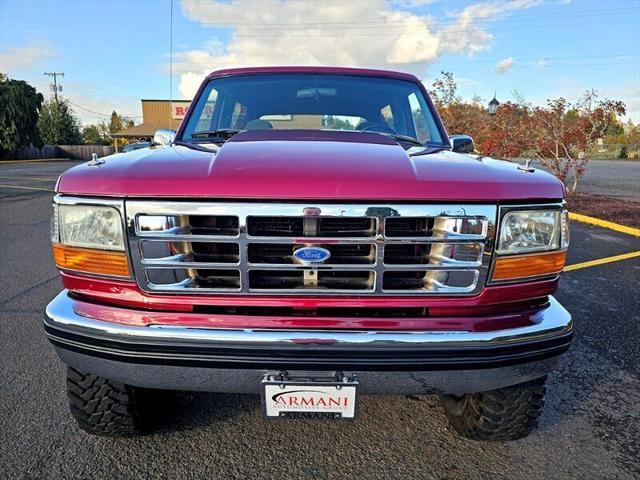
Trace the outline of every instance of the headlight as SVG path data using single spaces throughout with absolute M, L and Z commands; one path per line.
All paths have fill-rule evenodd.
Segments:
M 568 246 L 568 229 L 562 224 L 566 222 L 566 217 L 561 210 L 550 210 L 510 211 L 504 215 L 500 231 L 497 253 L 502 254 L 535 252 L 561 249 L 561 238 L 567 237 L 565 242 Z
M 491 282 L 504 282 L 521 281 L 538 277 L 547 277 L 559 274 L 564 268 L 569 240 L 568 215 L 565 209 L 540 208 L 533 210 L 510 210 L 502 217 L 494 262 L 491 275 Z
M 128 257 L 125 247 L 121 215 L 118 209 L 110 206 L 100 205 L 80 205 L 54 204 L 51 235 L 55 262 L 59 269 L 87 274 L 96 274 L 131 278 Z
M 105 206 L 73 205 L 58 205 L 58 214 L 59 241 L 62 245 L 111 250 L 124 250 L 124 245 L 121 216 L 116 208 Z

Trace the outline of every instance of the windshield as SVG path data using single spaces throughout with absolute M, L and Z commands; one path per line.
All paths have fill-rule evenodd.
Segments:
M 442 144 L 442 137 L 421 89 L 413 82 L 389 78 L 342 75 L 312 74 L 265 74 L 217 78 L 210 81 L 199 98 L 182 134 L 182 141 L 201 141 L 209 135 L 214 136 L 224 132 L 228 138 L 229 134 L 242 130 L 290 129 L 366 131 L 389 135 L 401 142 L 414 139 L 423 144 Z

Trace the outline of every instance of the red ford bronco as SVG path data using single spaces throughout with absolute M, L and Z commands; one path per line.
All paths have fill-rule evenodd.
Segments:
M 131 435 L 142 431 L 154 389 L 260 393 L 265 417 L 349 419 L 357 415 L 360 394 L 438 394 L 454 429 L 466 438 L 508 441 L 526 436 L 535 425 L 545 398 L 545 378 L 572 340 L 572 317 L 552 296 L 565 262 L 569 236 L 563 184 L 547 173 L 474 154 L 470 137 L 449 137 L 422 83 L 405 73 L 361 69 L 288 67 L 235 69 L 213 72 L 202 85 L 177 132 L 158 131 L 155 146 L 95 160 L 68 170 L 58 180 L 52 223 L 53 254 L 65 288 L 46 308 L 44 327 L 61 360 L 68 366 L 67 385 L 71 411 L 82 429 L 98 435 Z

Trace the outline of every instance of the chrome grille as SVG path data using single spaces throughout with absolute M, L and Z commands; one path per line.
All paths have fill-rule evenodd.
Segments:
M 331 257 L 323 265 L 358 264 L 366 264 L 373 265 L 376 259 L 375 257 L 376 247 L 372 244 L 313 244 L 331 251 Z M 260 243 L 248 243 L 248 262 L 251 264 L 284 264 L 290 265 L 297 264 L 293 254 L 299 246 L 294 244 Z
M 339 218 L 310 216 L 296 217 L 250 216 L 247 220 L 247 233 L 251 236 L 309 236 L 320 237 L 324 236 L 333 237 L 374 237 L 376 233 L 375 225 L 376 219 L 368 217 L 360 218 Z
M 497 208 L 491 205 L 391 205 L 201 202 L 156 202 L 128 201 L 125 205 L 129 240 L 134 270 L 140 287 L 150 293 L 293 294 L 423 295 L 432 294 L 477 294 L 485 283 L 492 250 Z M 300 264 L 294 255 L 295 250 L 305 246 L 318 246 L 330 251 L 331 257 L 322 264 Z

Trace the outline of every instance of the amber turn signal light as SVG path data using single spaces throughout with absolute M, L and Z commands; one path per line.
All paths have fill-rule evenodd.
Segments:
M 551 275 L 560 273 L 564 267 L 566 259 L 566 251 L 551 252 L 501 257 L 496 258 L 492 276 L 492 280 L 497 281 L 509 280 L 547 275 Z
M 58 244 L 53 244 L 53 251 L 55 262 L 59 268 L 88 273 L 127 277 L 130 276 L 130 272 L 126 253 L 71 247 Z

